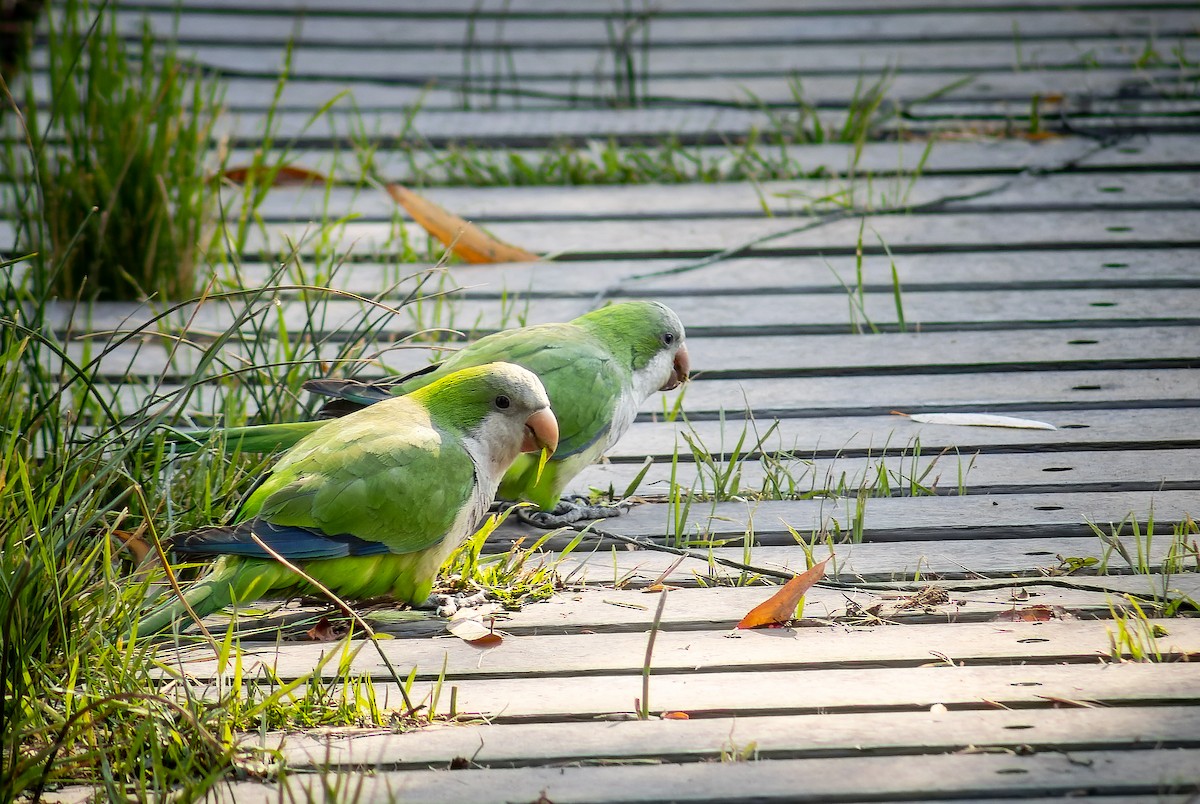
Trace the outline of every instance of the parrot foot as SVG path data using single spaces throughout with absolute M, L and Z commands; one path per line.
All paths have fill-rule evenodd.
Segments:
M 578 521 L 585 520 L 608 518 L 620 516 L 630 507 L 630 503 L 623 502 L 612 505 L 593 505 L 588 498 L 579 494 L 561 499 L 552 511 L 541 511 L 524 508 L 518 508 L 515 512 L 518 519 L 525 524 L 544 529 L 568 527 Z
M 417 608 L 424 609 L 433 609 L 438 617 L 452 617 L 458 610 L 473 608 L 484 605 L 487 601 L 486 591 L 481 591 L 471 593 L 449 594 L 434 593 L 422 604 Z

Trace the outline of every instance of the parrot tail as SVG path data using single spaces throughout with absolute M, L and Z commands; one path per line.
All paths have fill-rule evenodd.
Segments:
M 290 423 L 282 423 L 218 429 L 175 430 L 166 429 L 166 442 L 174 447 L 176 454 L 193 454 L 213 443 L 222 443 L 224 453 L 268 453 L 283 450 L 292 447 L 305 436 L 326 424 L 327 420 L 316 420 Z
M 137 624 L 138 637 L 148 636 L 168 628 L 176 620 L 188 617 L 188 606 L 199 617 L 204 617 L 236 602 L 256 599 L 278 584 L 282 576 L 280 564 L 272 566 L 272 562 L 248 561 L 227 557 L 216 565 L 209 574 L 193 583 L 184 593 L 187 606 L 172 593 L 170 598 L 143 616 Z M 133 635 L 127 632 L 126 639 Z

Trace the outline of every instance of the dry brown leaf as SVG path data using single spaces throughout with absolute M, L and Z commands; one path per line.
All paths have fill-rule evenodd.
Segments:
M 415 221 L 459 256 L 471 263 L 534 262 L 540 259 L 538 255 L 500 241 L 469 222 L 399 184 L 388 184 L 386 188 L 391 197 L 410 214 Z
M 112 535 L 120 541 L 123 547 L 132 554 L 135 564 L 141 565 L 149 553 L 153 550 L 153 546 L 139 535 L 144 530 L 140 528 L 137 532 L 117 529 L 112 530 Z
M 333 623 L 328 618 L 323 616 L 315 625 L 306 632 L 306 636 L 313 641 L 324 642 L 335 641 L 339 640 L 347 634 L 350 627 L 345 623 Z
M 1020 608 L 1013 607 L 1011 610 L 1003 612 L 995 617 L 993 621 L 1016 622 L 1042 622 L 1054 619 L 1072 619 L 1071 615 L 1061 606 L 1052 606 L 1039 604 Z
M 483 648 L 492 648 L 500 645 L 503 641 L 502 636 L 476 619 L 461 619 L 450 623 L 447 627 L 448 631 L 474 647 Z
M 275 170 L 271 185 L 276 187 L 301 185 L 310 183 L 319 184 L 328 184 L 328 179 L 324 175 L 307 169 L 288 165 L 284 165 Z M 272 172 L 270 167 L 238 166 L 224 171 L 222 175 L 226 180 L 238 184 L 245 184 L 252 173 L 257 172 L 266 174 Z
M 795 576 L 766 601 L 753 609 L 738 623 L 737 628 L 744 629 L 782 625 L 795 617 L 797 607 L 800 600 L 809 589 L 824 576 L 827 563 L 831 558 L 826 558 L 803 573 Z

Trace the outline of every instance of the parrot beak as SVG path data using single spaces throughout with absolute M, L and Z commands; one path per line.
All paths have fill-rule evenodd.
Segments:
M 685 345 L 681 345 L 675 356 L 672 370 L 667 381 L 659 390 L 662 391 L 669 391 L 676 388 L 688 380 L 690 365 L 688 353 Z
M 521 447 L 521 452 L 536 452 L 547 450 L 550 455 L 556 450 L 559 437 L 559 430 L 557 421 L 550 408 L 543 408 L 530 415 L 525 424 L 525 435 Z

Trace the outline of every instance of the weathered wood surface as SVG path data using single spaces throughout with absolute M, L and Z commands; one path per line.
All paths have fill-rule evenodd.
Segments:
M 1133 174 L 1098 172 L 1023 178 L 1015 181 L 1009 176 L 972 176 L 885 177 L 873 180 L 829 179 L 751 183 L 716 183 L 695 187 L 682 194 L 672 185 L 624 185 L 587 187 L 431 188 L 422 195 L 467 219 L 506 220 L 582 220 L 593 219 L 763 216 L 766 208 L 776 215 L 853 209 L 904 208 L 948 199 L 946 210 L 1038 207 L 1091 209 L 1109 207 L 1116 209 L 1200 207 L 1200 175 L 1194 173 L 1156 172 Z M 398 209 L 388 196 L 372 189 L 339 187 L 329 191 L 322 187 L 276 188 L 256 210 L 264 219 L 274 221 L 319 219 L 324 213 L 336 218 L 354 214 L 358 220 L 390 219 Z M 237 212 L 241 189 L 233 188 L 223 204 L 231 215 Z
M 900 172 L 920 171 L 923 176 L 950 173 L 1010 173 L 1032 168 L 1055 168 L 1072 163 L 1077 170 L 1108 170 L 1126 168 L 1174 170 L 1198 165 L 1192 136 L 1158 133 L 1147 135 L 1128 132 L 1110 147 L 1098 147 L 1095 141 L 1084 137 L 1065 137 L 1034 141 L 1026 139 L 1001 139 L 868 141 L 860 148 L 845 143 L 791 144 L 775 148 L 772 152 L 796 167 L 819 177 L 853 174 L 893 175 Z M 373 154 L 373 163 L 384 177 L 404 181 L 416 164 L 435 178 L 446 172 L 437 166 L 448 159 L 448 153 L 431 147 L 415 151 L 380 150 Z M 356 159 L 319 145 L 303 151 L 288 151 L 287 162 L 352 182 L 361 178 L 362 170 Z M 480 150 L 473 155 L 484 164 L 504 165 L 510 153 L 536 165 L 548 152 L 543 147 L 496 151 Z M 729 164 L 734 150 L 726 145 L 692 146 L 687 153 L 707 165 Z M 253 151 L 235 147 L 230 150 L 230 165 L 247 164 L 253 157 Z M 271 149 L 266 156 L 277 157 L 281 152 Z
M 653 258 L 675 256 L 705 256 L 734 248 L 741 254 L 853 254 L 860 228 L 860 220 L 839 216 L 831 220 L 796 218 L 782 219 L 714 218 L 659 220 L 598 220 L 530 222 L 482 221 L 496 237 L 536 252 L 590 259 L 621 255 L 627 258 Z M 880 215 L 867 218 L 863 247 L 876 254 L 884 253 L 881 241 L 894 253 L 921 251 L 973 251 L 986 248 L 1005 250 L 1096 247 L 1196 248 L 1200 241 L 1193 226 L 1195 212 L 1176 210 L 1123 210 L 1119 211 L 1063 211 L 1052 216 L 1030 212 Z M 311 223 L 268 223 L 247 233 L 246 253 L 267 252 L 313 254 L 315 229 Z M 398 236 L 393 224 L 381 222 L 350 222 L 340 228 L 341 250 L 369 258 L 396 246 Z M 13 229 L 7 224 L 0 228 L 0 236 L 12 237 Z
M 886 622 L 895 624 L 980 622 L 1031 619 L 1107 618 L 1131 608 L 1122 595 L 1133 594 L 1146 614 L 1157 615 L 1172 601 L 1200 599 L 1200 574 L 1186 573 L 1170 576 L 1091 576 L 1018 579 L 1009 583 L 990 581 L 940 581 L 910 584 L 911 590 L 870 585 L 863 588 L 818 586 L 806 593 L 804 611 L 808 627 L 825 620 L 856 625 Z M 653 592 L 578 584 L 547 602 L 531 603 L 516 611 L 488 611 L 476 617 L 482 622 L 492 622 L 506 635 L 514 636 L 622 632 L 645 633 L 652 626 L 657 600 Z M 775 591 L 759 583 L 749 586 L 679 586 L 671 590 L 671 605 L 664 610 L 660 625 L 664 630 L 686 631 L 733 628 L 745 614 Z M 304 639 L 302 634 L 332 610 L 327 605 L 295 602 L 278 610 L 239 618 L 239 630 L 245 642 L 276 641 L 279 627 L 284 627 L 285 640 Z M 403 638 L 423 638 L 446 635 L 447 624 L 443 618 L 379 606 L 363 613 L 376 632 Z M 232 615 L 224 613 L 209 616 L 205 625 L 223 633 Z M 941 603 L 919 592 L 931 586 L 948 590 Z M 1051 608 L 1051 612 L 1025 611 L 1036 606 Z M 293 645 L 288 651 L 304 649 Z
M 1200 382 L 1200 369 L 1134 370 L 1050 371 L 1033 373 L 1037 384 L 1025 385 L 1002 373 L 982 373 L 914 375 L 889 378 L 884 395 L 873 395 L 882 383 L 871 377 L 814 377 L 791 379 L 696 380 L 685 393 L 682 410 L 692 418 L 740 418 L 747 410 L 762 421 L 776 416 L 885 415 L 896 409 L 906 412 L 970 412 L 1009 413 L 1022 410 L 1056 408 L 1064 411 L 1145 407 L 1194 407 Z M 183 386 L 133 381 L 111 389 L 111 400 L 119 410 L 156 409 L 175 402 Z M 203 385 L 194 388 L 184 414 L 210 419 L 232 391 Z M 641 407 L 642 420 L 661 418 L 674 399 L 649 398 Z M 255 401 L 239 391 L 236 399 L 252 414 Z M 268 379 L 262 389 L 268 392 L 274 387 L 274 379 Z M 94 392 L 105 396 L 110 389 L 96 388 Z
M 1071 559 L 1094 559 L 1111 572 L 1130 572 L 1129 564 L 1096 536 L 1071 535 L 1089 530 L 1085 524 L 1009 526 L 1005 516 L 989 526 L 955 528 L 947 522 L 961 505 L 955 503 L 937 509 L 938 519 L 895 531 L 865 526 L 863 544 L 836 544 L 832 551 L 819 543 L 811 549 L 817 561 L 834 554 L 825 577 L 850 583 L 913 582 L 922 579 L 1038 578 L 1068 571 Z M 801 573 L 807 568 L 807 560 L 780 522 L 765 515 L 755 520 L 757 538 L 766 545 L 752 548 L 690 545 L 692 556 L 676 564 L 679 556 L 651 550 L 632 550 L 622 543 L 589 551 L 590 543 L 555 563 L 558 572 L 574 583 L 642 586 L 664 577 L 666 583 L 726 582 L 757 575 L 754 569 L 744 570 L 717 563 L 726 560 L 779 573 Z M 1150 571 L 1159 572 L 1170 549 L 1170 537 L 1160 531 L 1143 560 Z M 791 523 L 807 540 L 813 531 L 829 527 L 836 513 L 816 512 L 810 528 L 797 512 L 790 509 Z M 746 516 L 730 524 L 725 543 L 738 543 L 746 529 Z M 1043 495 L 1026 502 L 1043 503 L 1049 516 L 1060 512 L 1054 501 L 1065 502 L 1063 496 Z M 1137 545 L 1126 528 L 1123 543 L 1134 561 L 1138 561 Z M 888 500 L 873 500 L 869 512 L 885 508 Z M 1005 508 L 1016 495 L 998 500 L 996 508 Z M 991 500 L 964 498 L 978 503 L 980 509 L 991 505 Z M 843 531 L 848 530 L 852 519 L 838 516 Z M 1109 521 L 1120 522 L 1129 512 L 1102 524 L 1102 530 L 1109 531 Z M 1038 506 L 1029 504 L 1029 518 L 1034 518 Z M 1185 562 L 1189 570 L 1195 572 L 1195 558 Z
M 1200 723 L 1191 707 L 1136 708 L 1136 707 L 1009 711 L 997 710 L 727 718 L 611 722 L 601 728 L 573 723 L 509 724 L 489 726 L 458 725 L 396 735 L 369 730 L 323 734 L 271 734 L 247 743 L 279 748 L 295 768 L 318 767 L 328 764 L 344 769 L 386 766 L 396 770 L 417 770 L 445 764 L 447 757 L 464 756 L 491 767 L 519 767 L 532 762 L 609 761 L 658 758 L 675 762 L 719 759 L 723 750 L 749 749 L 748 758 L 770 759 L 897 754 L 923 750 L 953 752 L 968 748 L 1020 750 L 1023 746 L 1072 751 L 1121 748 L 1192 747 L 1200 743 Z
M 452 267 L 434 282 L 463 289 L 445 308 L 471 336 L 516 323 L 570 319 L 606 299 L 662 298 L 682 315 L 698 377 L 682 396 L 689 423 L 662 420 L 677 396 L 652 397 L 608 464 L 587 469 L 576 484 L 624 487 L 647 454 L 656 457 L 643 492 L 659 491 L 676 446 L 685 451 L 676 478 L 689 483 L 698 471 L 678 433 L 694 432 L 719 463 L 739 438 L 748 408 L 760 433 L 780 423 L 756 452 L 790 450 L 805 490 L 847 477 L 845 497 L 693 504 L 684 516 L 651 502 L 604 523 L 557 567 L 568 586 L 551 600 L 498 619 L 504 644 L 485 652 L 442 634 L 442 621 L 373 610 L 382 649 L 428 707 L 445 668 L 436 714 L 446 715 L 452 686 L 458 712 L 488 720 L 394 735 L 286 736 L 283 750 L 296 768 L 342 772 L 226 786 L 226 800 L 276 799 L 327 783 L 374 800 L 866 800 L 1065 796 L 1169 800 L 1200 788 L 1199 619 L 1138 620 L 1127 595 L 1152 617 L 1193 610 L 1200 599 L 1195 533 L 1171 537 L 1198 514 L 1200 427 L 1200 254 L 1197 104 L 1188 69 L 1132 66 L 1150 43 L 1196 61 L 1196 8 L 1182 3 L 909 0 L 886 9 L 872 0 L 756 0 L 735 8 L 709 0 L 666 0 L 652 9 L 640 109 L 571 108 L 613 93 L 611 22 L 631 10 L 617 0 L 418 3 L 307 3 L 277 136 L 299 134 L 315 105 L 345 86 L 353 88 L 370 142 L 388 144 L 403 131 L 423 146 L 468 140 L 511 148 L 534 162 L 565 141 L 639 143 L 677 134 L 689 154 L 715 165 L 792 100 L 785 77 L 797 71 L 824 124 L 840 125 L 856 78 L 895 64 L 889 102 L 913 101 L 964 76 L 964 83 L 875 129 L 897 141 L 783 147 L 772 153 L 812 177 L 794 182 L 643 187 L 428 189 L 428 196 L 520 246 L 569 258 L 522 266 Z M 304 132 L 292 161 L 343 180 L 331 195 L 276 187 L 270 195 L 242 277 L 262 282 L 287 238 L 303 239 L 322 211 L 354 215 L 337 249 L 352 259 L 329 286 L 398 300 L 420 280 L 390 263 L 392 204 L 382 193 L 353 191 L 359 167 L 324 148 L 346 137 L 356 114 L 342 107 Z M 181 39 L 206 65 L 231 71 L 231 164 L 248 161 L 295 18 L 293 0 L 199 0 L 181 11 Z M 807 539 L 857 533 L 861 544 L 816 544 L 813 557 L 833 555 L 826 584 L 809 591 L 801 628 L 731 634 L 733 623 L 773 591 L 764 584 L 808 565 L 785 522 Z M 145 400 L 149 382 L 171 392 L 196 365 L 153 344 L 121 347 L 105 364 L 127 409 Z M 247 669 L 261 661 L 296 679 L 338 647 L 246 633 Z M 1055 432 L 917 425 L 888 411 L 997 411 L 1055 423 Z M 657 596 L 639 590 L 659 578 L 683 587 L 667 594 L 650 675 L 650 712 L 685 711 L 691 720 L 632 722 Z M 937 490 L 970 494 L 857 499 L 855 479 L 883 467 L 898 485 L 936 460 Z M 449 152 L 380 150 L 376 176 L 407 181 L 411 157 L 437 180 Z M 343 299 L 322 306 L 314 326 L 331 356 L 362 306 Z M 356 642 L 355 672 L 366 673 L 381 706 L 400 706 L 398 690 L 372 646 Z M 207 695 L 217 667 L 203 647 L 161 656 Z M 979 133 L 1027 127 L 1035 91 L 1047 129 L 1102 134 L 982 142 Z M 125 330 L 150 318 L 144 307 L 113 305 L 95 309 L 90 327 Z M 383 322 L 370 350 L 432 322 L 375 308 Z M 279 625 L 293 638 L 319 610 L 306 603 L 241 625 Z M 850 310 L 862 213 L 910 205 L 918 211 L 865 217 L 862 310 Z M 309 312 L 287 291 L 263 302 L 295 333 Z M 1115 634 L 1123 626 L 1163 662 L 1133 662 Z M 537 533 L 509 521 L 486 548 L 492 553 Z M 389 371 L 419 367 L 428 356 L 420 347 L 385 355 Z M 209 304 L 192 328 L 219 332 L 234 313 Z M 690 547 L 690 557 L 628 547 L 616 536 Z M 1014 623 L 1002 617 L 1041 604 L 1055 619 Z M 948 591 L 944 603 L 905 605 L 931 583 Z M 164 0 L 142 0 L 157 27 L 173 24 Z M 203 417 L 221 397 L 204 390 L 189 408 Z M 948 132 L 962 141 L 908 141 L 911 132 Z M 772 107 L 721 108 L 752 92 Z M 756 454 L 743 467 L 743 486 L 763 474 Z M 904 333 L 893 294 L 893 272 L 903 288 Z M 749 748 L 759 762 L 712 762 Z M 53 327 L 67 328 L 66 306 L 54 309 Z M 139 14 L 129 5 L 121 20 L 131 33 Z M 1114 547 L 1113 531 L 1141 574 Z M 442 771 L 458 755 L 474 764 Z
M 701 494 L 719 492 L 717 476 L 737 477 L 739 494 L 767 493 L 778 483 L 794 496 L 826 490 L 867 489 L 876 494 L 907 496 L 918 494 L 991 494 L 1068 491 L 1200 489 L 1200 450 L 1135 450 L 1107 452 L 1065 452 L 1042 454 L 977 455 L 955 449 L 903 453 L 904 444 L 900 444 L 889 454 L 866 458 L 807 459 L 802 456 L 773 460 L 769 467 L 756 460 L 740 460 L 735 464 L 716 459 L 711 467 L 690 462 L 674 467 L 665 461 L 649 468 L 633 493 L 668 496 L 672 482 Z M 640 464 L 611 464 L 588 467 L 574 479 L 568 489 L 584 493 L 590 488 L 624 490 L 641 474 Z M 679 446 L 686 453 L 686 442 Z
M 918 437 L 925 452 L 954 448 L 964 453 L 1047 452 L 1132 448 L 1141 445 L 1170 449 L 1200 445 L 1200 411 L 1195 408 L 1165 408 L 1161 409 L 1025 410 L 1014 412 L 1016 416 L 1052 423 L 1060 429 L 1054 431 L 922 424 L 896 416 L 782 418 L 774 434 L 766 435 L 771 423 L 757 422 L 750 432 L 758 431 L 751 446 L 762 439 L 761 449 L 770 452 L 788 451 L 805 458 L 878 455 L 885 450 L 910 449 Z M 688 429 L 717 456 L 734 448 L 744 426 L 743 421 L 733 417 L 727 421 L 703 420 L 670 428 L 654 422 L 634 422 L 627 436 L 608 453 L 609 461 L 640 464 L 646 455 L 669 460 L 680 440 L 677 433 Z
M 849 800 L 889 796 L 901 799 L 932 796 L 979 799 L 998 789 L 1025 795 L 1072 795 L 1078 791 L 1106 790 L 1120 794 L 1177 795 L 1181 802 L 1195 790 L 1200 751 L 1179 749 L 1151 752 L 1088 752 L 1018 756 L 1003 754 L 946 755 L 925 757 L 917 764 L 907 757 L 783 760 L 765 767 L 757 763 L 695 763 L 679 765 L 442 771 L 386 772 L 346 784 L 362 802 L 394 800 L 444 802 L 536 801 L 539 795 L 556 802 L 594 801 L 601 790 L 605 801 L 644 801 L 648 791 L 680 801 L 814 801 Z M 276 801 L 283 793 L 243 782 L 223 790 L 220 800 Z M 287 795 L 301 797 L 305 788 L 320 796 L 321 781 L 294 775 L 286 781 Z
M 365 25 L 361 19 L 330 16 L 298 30 L 294 14 L 230 14 L 194 13 L 184 7 L 178 21 L 179 41 L 208 41 L 282 45 L 293 39 L 306 43 L 462 48 L 469 41 L 498 41 L 510 46 L 540 46 L 548 42 L 611 46 L 605 19 L 569 16 L 548 19 L 444 18 L 409 20 L 380 15 Z M 719 27 L 707 19 L 678 17 L 660 31 L 651 30 L 651 42 L 658 47 L 705 42 L 863 42 L 911 38 L 923 41 L 983 40 L 1013 41 L 1013 14 L 988 10 L 970 14 L 863 14 L 797 18 L 780 15 L 760 16 L 744 13 L 724 19 Z M 1083 36 L 1188 36 L 1194 34 L 1195 10 L 1123 9 L 1096 11 L 1087 14 L 1049 9 L 1026 10 L 1029 38 Z M 123 11 L 121 22 L 123 32 L 140 36 L 143 20 L 160 34 L 170 34 L 178 22 L 172 13 Z
M 866 50 L 812 42 L 801 48 L 776 44 L 737 45 L 717 44 L 700 49 L 650 48 L 638 68 L 650 78 L 688 76 L 785 76 L 797 70 L 805 75 L 858 74 L 892 68 L 903 72 L 1011 70 L 1018 64 L 1032 69 L 1069 68 L 1088 63 L 1099 69 L 1129 69 L 1130 64 L 1146 51 L 1144 37 L 1080 37 L 1057 39 L 1051 37 L 1022 41 L 1019 52 L 1015 42 L 882 42 Z M 531 46 L 508 50 L 501 42 L 482 40 L 471 57 L 452 50 L 425 49 L 390 52 L 380 49 L 298 47 L 293 51 L 291 77 L 304 81 L 367 80 L 401 83 L 434 78 L 453 81 L 473 79 L 483 93 L 494 83 L 502 89 L 537 79 L 574 77 L 586 81 L 612 80 L 613 54 L 608 48 Z M 198 43 L 185 46 L 185 51 L 210 66 L 236 74 L 278 73 L 284 63 L 280 51 Z M 1191 36 L 1176 39 L 1183 57 L 1194 56 L 1200 45 Z M 495 71 L 495 56 L 503 54 L 505 73 Z
M 853 626 L 880 624 L 1017 622 L 1128 617 L 1134 600 L 1147 616 L 1157 616 L 1173 606 L 1200 604 L 1200 573 L 1174 574 L 1034 577 L 1019 579 L 940 580 L 815 587 L 805 595 L 805 627 L 836 623 Z M 652 627 L 658 597 L 644 591 L 574 583 L 569 591 L 546 602 L 529 604 L 517 611 L 483 611 L 469 616 L 498 627 L 507 639 L 533 635 L 572 635 L 600 633 L 644 633 Z M 720 628 L 732 629 L 750 609 L 765 599 L 771 590 L 750 572 L 744 586 L 677 586 L 670 591 L 672 605 L 663 611 L 661 628 L 674 631 L 702 631 Z M 312 602 L 294 602 L 258 613 L 242 612 L 237 628 L 244 643 L 279 642 L 281 632 L 284 644 L 281 655 L 306 650 L 306 646 L 285 643 L 306 640 L 304 633 L 324 617 L 338 616 L 330 606 Z M 381 606 L 362 612 L 377 633 L 405 639 L 423 639 L 447 635 L 447 622 L 439 617 Z M 209 631 L 224 632 L 233 613 L 217 613 L 205 619 Z M 689 583 L 676 574 L 675 583 Z M 946 595 L 933 596 L 940 588 Z
M 1060 96 L 1086 86 L 1086 94 L 1095 97 L 1174 97 L 1188 85 L 1177 68 L 1149 70 L 1131 80 L 1127 66 L 1041 69 L 1035 67 L 1014 73 L 1011 65 L 984 71 L 949 68 L 933 73 L 896 74 L 888 82 L 888 98 L 916 114 L 939 114 L 951 103 L 1027 103 L 1030 95 Z M 552 78 L 523 78 L 511 83 L 475 75 L 431 81 L 432 89 L 416 78 L 397 84 L 394 77 L 353 83 L 353 96 L 358 109 L 366 116 L 418 106 L 426 111 L 452 111 L 462 109 L 465 103 L 482 109 L 524 113 L 563 107 L 606 108 L 616 95 L 609 70 L 608 77 L 596 78 L 595 71 L 579 76 Z M 656 100 L 683 103 L 789 107 L 795 103 L 794 89 L 777 75 L 765 76 L 698 76 L 649 78 L 643 93 Z M 346 80 L 290 81 L 276 103 L 273 99 L 277 78 L 230 78 L 224 100 L 227 110 L 255 112 L 277 103 L 276 108 L 288 110 L 318 108 L 346 91 Z M 861 84 L 861 73 L 848 72 L 843 75 L 815 75 L 802 81 L 805 101 L 822 108 L 835 107 Z M 1200 54 L 1200 44 L 1191 48 Z M 926 100 L 937 96 L 937 104 Z
M 994 550 L 1007 551 L 1006 539 L 1027 536 L 1080 536 L 1091 533 L 1087 520 L 1101 524 L 1118 523 L 1130 516 L 1145 523 L 1151 511 L 1160 525 L 1182 520 L 1196 504 L 1194 491 L 1131 491 L 894 498 L 848 498 L 789 501 L 754 501 L 693 504 L 682 518 L 689 534 L 702 533 L 713 538 L 741 539 L 752 519 L 756 537 L 764 543 L 795 544 L 782 522 L 787 522 L 804 534 L 836 519 L 844 529 L 860 514 L 865 523 L 864 538 L 869 541 L 921 541 L 933 539 L 928 549 L 948 548 L 955 535 L 972 541 L 984 555 Z M 661 506 L 635 506 L 624 516 L 597 523 L 599 530 L 624 536 L 661 537 L 664 525 L 674 525 Z M 919 548 L 911 543 L 895 546 L 899 550 Z M 845 545 L 842 549 L 855 550 L 861 545 Z M 1165 549 L 1161 541 L 1154 546 Z
M 1064 369 L 1200 367 L 1200 327 L 1148 327 L 967 332 L 890 333 L 871 337 L 860 335 L 806 335 L 801 349 L 796 349 L 794 336 L 730 336 L 690 337 L 687 345 L 693 361 L 707 378 L 789 377 L 864 374 L 879 375 L 976 372 L 984 368 L 1033 370 Z M 76 341 L 69 344 L 66 353 L 78 366 L 96 358 L 102 376 L 181 379 L 193 375 L 203 354 L 192 348 L 181 349 L 169 342 L 137 342 L 121 344 L 94 358 L 94 343 Z M 365 344 L 365 355 L 380 355 L 380 363 L 367 363 L 356 376 L 366 379 L 407 373 L 421 368 L 441 354 L 448 354 L 463 344 L 457 341 L 444 344 L 443 349 L 417 342 L 406 344 L 380 341 Z M 252 360 L 253 348 L 234 343 L 220 351 L 222 361 Z
M 834 668 L 922 668 L 937 662 L 955 667 L 1018 664 L 1025 666 L 1071 663 L 1093 666 L 1100 658 L 1110 656 L 1112 622 L 1080 621 L 1016 622 L 813 627 L 796 629 L 681 631 L 663 630 L 657 635 L 652 665 L 655 678 L 681 676 L 683 684 L 706 675 L 753 671 L 766 673 Z M 491 650 L 481 650 L 457 638 L 381 641 L 377 652 L 368 645 L 358 651 L 350 667 L 379 681 L 389 677 L 383 654 L 404 678 L 415 666 L 417 678 L 424 681 L 482 679 L 574 679 L 641 675 L 646 649 L 646 633 L 613 633 L 522 636 Z M 283 681 L 302 677 L 338 645 L 309 643 L 278 652 L 276 646 L 244 650 L 243 664 L 247 673 L 255 676 L 258 666 L 270 667 Z M 1200 651 L 1200 622 L 1185 619 L 1160 621 L 1167 634 L 1156 640 L 1163 662 L 1177 661 Z M 160 657 L 164 665 L 193 679 L 212 679 L 219 673 L 217 663 L 209 658 L 193 658 L 186 654 Z M 321 671 L 324 677 L 337 678 L 339 661 L 328 663 Z M 669 592 L 667 606 L 673 605 Z
M 689 329 L 696 334 L 796 334 L 825 331 L 845 332 L 877 326 L 897 328 L 901 312 L 909 329 L 987 324 L 1006 329 L 1019 323 L 1036 324 L 1105 322 L 1116 326 L 1142 323 L 1200 325 L 1200 287 L 1161 289 L 1046 289 L 970 291 L 913 291 L 903 293 L 900 309 L 890 291 L 864 294 L 860 308 L 849 299 L 827 294 L 781 293 L 753 296 L 729 294 L 672 298 L 669 305 L 685 320 L 697 322 Z M 442 320 L 427 311 L 423 318 L 414 307 L 400 308 L 401 299 L 369 302 L 324 297 L 307 304 L 295 301 L 283 302 L 277 310 L 269 293 L 260 302 L 271 310 L 269 327 L 280 317 L 291 331 L 337 332 L 366 314 L 383 318 L 377 333 L 403 335 L 449 323 L 484 332 L 513 326 L 569 320 L 593 308 L 589 299 L 541 299 L 534 303 L 517 300 L 501 306 L 490 300 L 465 300 L 445 307 Z M 232 325 L 245 306 L 217 303 L 187 304 L 161 314 L 154 307 L 133 303 L 109 303 L 89 311 L 63 301 L 47 305 L 46 325 L 60 331 L 129 331 L 147 323 L 219 333 Z
M 355 0 L 345 3 L 334 0 L 311 2 L 307 0 L 259 0 L 249 3 L 232 0 L 194 0 L 188 5 L 191 10 L 245 11 L 292 14 L 302 11 L 318 15 L 338 14 L 367 15 L 383 13 L 399 16 L 506 16 L 510 14 L 540 16 L 580 13 L 586 15 L 604 15 L 620 12 L 623 7 L 619 0 L 446 0 L 433 11 L 421 0 Z M 804 16 L 817 13 L 849 10 L 902 13 L 951 9 L 959 13 L 970 13 L 973 9 L 1038 10 L 1047 7 L 1046 0 L 979 0 L 968 7 L 962 7 L 954 0 L 907 0 L 901 7 L 883 8 L 876 0 L 782 0 L 753 0 L 739 7 L 740 13 Z M 731 13 L 728 5 L 717 0 L 660 0 L 653 8 L 662 15 L 693 14 L 722 17 Z M 1060 0 L 1052 5 L 1053 9 L 1116 8 L 1137 11 L 1142 5 L 1136 0 Z M 151 9 L 174 8 L 174 0 L 131 0 L 126 7 Z M 1156 7 L 1190 9 L 1192 5 L 1184 0 L 1168 0 L 1154 3 Z
M 673 258 L 645 260 L 579 260 L 525 264 L 457 266 L 446 270 L 448 287 L 457 288 L 455 298 L 515 296 L 585 296 L 591 298 L 604 291 L 620 297 L 628 293 L 653 293 L 662 296 L 765 293 L 774 291 L 846 294 L 845 285 L 859 269 L 854 255 L 831 254 L 814 257 L 803 256 L 734 258 L 693 268 L 698 261 Z M 1079 249 L 993 251 L 984 249 L 959 253 L 932 252 L 888 255 L 865 254 L 862 262 L 865 292 L 892 293 L 892 265 L 904 292 L 979 289 L 1188 287 L 1200 283 L 1200 250 L 1184 248 L 1155 251 L 1093 246 Z M 334 273 L 325 283 L 331 288 L 372 297 L 378 294 L 401 296 L 414 288 L 431 266 L 416 265 L 402 269 L 364 261 Z M 244 281 L 251 286 L 266 284 L 279 268 L 251 262 L 243 264 Z
M 1102 664 L 1094 659 L 1080 664 L 1010 664 L 951 667 L 946 659 L 928 653 L 924 667 L 903 667 L 691 673 L 652 674 L 651 711 L 684 711 L 696 717 L 884 711 L 921 711 L 940 703 L 951 709 L 973 709 L 1046 707 L 1058 702 L 1065 706 L 1196 705 L 1200 700 L 1200 680 L 1186 665 L 1153 663 Z M 561 721 L 590 721 L 617 714 L 628 720 L 641 693 L 640 663 L 637 672 L 624 675 L 464 679 L 455 682 L 460 714 L 488 716 L 496 722 Z M 402 702 L 393 682 L 375 683 L 379 706 L 398 707 Z M 415 682 L 414 699 L 427 702 L 436 682 Z M 439 713 L 446 714 L 449 689 L 442 689 Z

